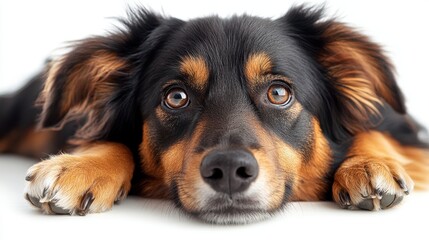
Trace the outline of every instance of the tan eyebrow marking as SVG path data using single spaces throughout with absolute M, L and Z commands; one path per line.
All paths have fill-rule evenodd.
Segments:
M 245 76 L 248 82 L 256 84 L 261 82 L 263 76 L 271 71 L 272 67 L 272 63 L 270 58 L 267 54 L 263 52 L 258 52 L 260 53 L 255 53 L 250 55 L 247 60 L 245 64 Z
M 191 82 L 197 89 L 201 90 L 205 88 L 207 84 L 209 76 L 209 70 L 205 60 L 200 56 L 194 57 L 196 56 L 187 56 L 183 58 L 182 59 L 180 65 L 180 72 L 188 77 Z

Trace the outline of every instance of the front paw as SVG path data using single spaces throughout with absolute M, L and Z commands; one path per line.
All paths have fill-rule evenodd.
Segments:
M 130 188 L 130 179 L 118 169 L 111 169 L 101 162 L 103 161 L 96 157 L 90 158 L 65 154 L 52 157 L 51 159 L 43 161 L 31 167 L 28 171 L 26 179 L 27 183 L 25 194 L 26 198 L 30 203 L 39 208 L 45 213 L 50 214 L 61 214 L 84 215 L 88 213 L 101 212 L 110 209 L 114 203 L 125 198 Z
M 409 194 L 413 190 L 414 184 L 412 180 L 406 172 L 404 168 L 397 163 L 394 159 L 381 159 L 365 157 L 354 157 L 347 160 L 340 166 L 335 175 L 332 191 L 334 200 L 343 208 L 352 209 L 377 210 L 389 208 L 394 206 L 401 202 L 404 196 Z

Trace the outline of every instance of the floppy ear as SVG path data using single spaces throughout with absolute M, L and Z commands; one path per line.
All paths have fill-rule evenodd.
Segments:
M 331 114 L 337 116 L 340 123 L 348 133 L 355 134 L 371 127 L 371 118 L 380 115 L 379 110 L 384 104 L 388 104 L 399 113 L 404 114 L 406 111 L 402 94 L 395 80 L 392 65 L 384 54 L 380 46 L 373 42 L 366 36 L 359 33 L 350 27 L 333 19 L 324 21 L 323 14 L 323 9 L 308 8 L 301 6 L 292 9 L 285 16 L 287 22 L 301 42 L 308 52 L 314 56 L 325 72 L 331 93 L 332 102 L 326 102 L 332 110 Z
M 132 96 L 134 88 L 132 79 L 133 63 L 133 57 L 138 56 L 141 63 L 143 56 L 139 55 L 141 49 L 148 37 L 161 23 L 160 17 L 143 9 L 136 11 L 130 11 L 127 20 L 120 20 L 126 27 L 106 36 L 92 37 L 81 41 L 74 45 L 68 53 L 56 60 L 52 61 L 46 74 L 45 86 L 39 98 L 39 102 L 43 107 L 40 120 L 40 126 L 44 128 L 60 128 L 67 122 L 74 119 L 84 119 L 85 123 L 76 134 L 78 138 L 93 140 L 107 137 L 109 131 L 117 120 L 125 121 L 130 113 L 125 111 L 133 108 Z M 147 45 L 156 45 L 154 42 Z M 145 52 L 150 51 L 145 48 Z
M 125 74 L 128 64 L 126 59 L 120 57 L 117 52 L 109 48 L 102 43 L 107 40 L 101 37 L 84 40 L 74 47 L 69 53 L 50 63 L 43 91 L 40 99 L 43 103 L 43 109 L 40 123 L 42 127 L 59 127 L 65 122 L 78 115 L 84 113 L 89 114 L 91 110 L 102 108 L 107 104 L 110 97 L 114 92 L 117 87 L 119 78 Z
M 332 84 L 337 95 L 337 99 L 341 104 L 339 109 L 342 122 L 346 129 L 353 133 L 362 131 L 363 123 L 367 123 L 372 115 L 379 115 L 379 107 L 384 104 L 388 104 L 399 113 L 404 114 L 406 111 L 402 94 L 396 82 L 393 72 L 393 67 L 388 59 L 384 54 L 380 46 L 369 40 L 369 38 L 355 31 L 351 28 L 339 22 L 332 21 L 325 24 L 322 36 L 324 43 L 324 47 L 321 51 L 319 57 L 320 63 L 326 68 Z

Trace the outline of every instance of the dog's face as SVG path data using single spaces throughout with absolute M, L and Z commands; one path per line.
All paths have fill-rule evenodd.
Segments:
M 318 120 L 303 107 L 302 98 L 312 101 L 318 87 L 302 89 L 307 85 L 318 80 L 310 60 L 294 40 L 284 34 L 275 21 L 246 17 L 226 20 L 214 18 L 196 20 L 185 24 L 179 32 L 173 34 L 148 67 L 148 72 L 140 92 L 144 119 L 143 140 L 140 147 L 141 165 L 145 173 L 153 178 L 147 185 L 154 184 L 145 191 L 149 195 L 162 185 L 173 190 L 173 196 L 181 207 L 190 212 L 210 221 L 242 221 L 247 215 L 256 218 L 264 217 L 290 199 L 292 192 L 301 178 L 303 163 L 310 161 L 316 150 L 328 154 L 329 149 L 320 131 Z M 321 178 L 305 194 L 316 196 L 326 186 Z M 328 161 L 320 165 L 319 171 L 326 172 L 329 167 Z
M 44 95 L 44 110 L 41 121 L 44 126 L 51 126 L 83 113 L 90 119 L 77 135 L 90 140 L 120 141 L 136 151 L 143 177 L 138 190 L 143 196 L 173 198 L 180 208 L 205 220 L 219 223 L 246 222 L 267 217 L 292 199 L 309 200 L 323 199 L 329 191 L 330 174 L 337 165 L 332 144 L 367 128 L 366 123 L 377 110 L 377 104 L 389 103 L 399 111 L 403 110 L 399 94 L 387 62 L 377 46 L 345 26 L 335 22 L 319 22 L 320 12 L 298 8 L 292 10 L 283 18 L 272 20 L 243 16 L 224 20 L 214 17 L 185 22 L 175 19 L 164 19 L 146 12 L 135 13 L 127 23 L 127 30 L 115 35 L 85 40 L 66 56 L 53 64 L 49 70 Z

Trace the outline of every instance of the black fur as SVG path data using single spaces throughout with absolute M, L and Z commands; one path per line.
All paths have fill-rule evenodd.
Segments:
M 40 108 L 35 107 L 35 102 L 42 88 L 43 84 L 43 73 L 41 73 L 32 78 L 24 87 L 15 93 L 5 96 L 1 96 L 0 101 L 0 137 L 6 135 L 15 129 L 24 129 L 33 126 L 37 123 L 37 118 Z
M 75 137 L 90 141 L 105 140 L 123 142 L 133 148 L 137 147 L 141 137 L 141 121 L 148 117 L 158 103 L 160 88 L 166 80 L 183 78 L 174 66 L 185 54 L 201 55 L 208 59 L 210 69 L 222 69 L 222 72 L 211 71 L 211 81 L 212 89 L 206 101 L 212 98 L 221 98 L 226 102 L 236 102 L 238 98 L 246 102 L 252 102 L 246 95 L 237 96 L 246 88 L 242 68 L 231 69 L 230 66 L 243 66 L 243 60 L 253 52 L 267 52 L 274 61 L 274 72 L 283 74 L 292 79 L 297 98 L 311 114 L 317 116 L 322 125 L 322 129 L 330 139 L 336 142 L 345 141 L 352 136 L 343 127 L 338 117 L 341 107 L 325 70 L 317 60 L 317 56 L 324 46 L 323 33 L 330 22 L 319 23 L 324 13 L 322 8 L 308 8 L 301 6 L 292 9 L 283 17 L 274 21 L 247 16 L 222 19 L 215 17 L 194 20 L 186 22 L 173 18 L 166 18 L 141 9 L 130 11 L 128 18 L 120 20 L 125 26 L 106 36 L 95 37 L 78 42 L 67 56 L 55 79 L 54 89 L 46 102 L 40 123 L 42 127 L 53 127 L 58 126 L 76 117 L 60 113 L 58 105 L 68 76 L 75 66 L 95 52 L 101 50 L 115 53 L 130 64 L 126 73 L 119 73 L 114 78 L 112 84 L 117 84 L 117 89 L 104 103 L 97 116 L 80 129 Z M 0 136 L 4 136 L 7 129 L 12 129 L 19 124 L 29 126 L 35 123 L 21 123 L 12 120 L 29 121 L 37 116 L 37 108 L 30 107 L 29 111 L 23 109 L 29 107 L 41 90 L 42 80 L 38 80 L 38 87 L 27 86 L 20 91 L 31 91 L 31 95 L 27 93 L 20 95 L 2 97 L 1 122 L 3 127 L 0 131 Z M 180 120 L 175 120 L 176 128 L 182 130 L 176 137 L 167 129 L 159 136 L 165 136 L 157 142 L 168 146 L 186 133 L 185 128 L 192 132 L 192 124 L 199 113 L 190 111 L 188 117 L 180 116 Z M 383 59 L 379 59 L 389 79 L 394 79 L 388 63 Z M 81 94 L 86 92 L 80 90 L 74 98 L 77 105 L 87 97 Z M 389 84 L 389 88 L 393 90 L 395 95 L 402 96 L 396 86 Z M 95 124 L 102 124 L 98 132 L 88 131 Z M 288 142 L 299 145 L 297 141 L 307 130 Z M 22 109 L 29 115 L 23 116 L 17 115 L 16 109 Z M 275 129 L 278 133 L 290 131 L 287 126 L 281 126 L 285 129 Z M 399 110 L 402 114 L 405 110 L 402 103 Z M 106 113 L 109 113 L 109 120 L 103 121 Z M 232 86 L 226 90 L 221 86 Z M 384 125 L 380 129 L 388 131 Z M 241 79 L 238 83 L 234 79 Z M 268 115 L 261 115 L 262 119 Z M 42 79 L 40 75 L 35 78 Z M 224 96 L 233 97 L 229 99 Z
M 395 81 L 392 68 L 375 44 L 367 43 L 368 39 L 353 34 L 334 36 L 368 47 L 369 57 L 384 76 L 386 90 L 392 97 L 378 96 L 385 105 L 374 104 L 380 109 L 381 116 L 370 115 L 370 119 L 362 119 L 368 112 L 357 113 L 344 103 L 345 94 L 338 90 L 338 79 L 331 75 L 321 58 L 327 54 L 326 46 L 335 39 L 326 35 L 327 30 L 336 20 L 323 21 L 323 9 L 299 6 L 292 9 L 284 16 L 276 20 L 247 16 L 236 16 L 224 19 L 215 16 L 188 21 L 160 16 L 143 9 L 131 11 L 127 19 L 122 19 L 123 27 L 104 36 L 97 36 L 77 42 L 64 57 L 56 73 L 40 73 L 25 87 L 13 95 L 0 97 L 0 139 L 8 135 L 11 131 L 34 128 L 40 115 L 39 125 L 44 128 L 56 128 L 58 143 L 51 153 L 55 153 L 64 148 L 68 139 L 74 139 L 77 144 L 100 141 L 120 142 L 133 151 L 137 166 L 140 164 L 139 147 L 142 140 L 143 122 L 152 125 L 150 135 L 157 164 L 160 164 L 160 154 L 182 139 L 189 139 L 200 121 L 206 124 L 203 139 L 193 151 L 200 152 L 210 148 L 243 147 L 255 149 L 262 148 L 253 126 L 248 123 L 250 118 L 260 122 L 262 127 L 301 153 L 307 163 L 312 160 L 314 129 L 312 118 L 317 119 L 334 155 L 324 181 L 332 183 L 334 173 L 344 159 L 356 133 L 347 128 L 347 124 L 359 124 L 358 130 L 375 129 L 387 133 L 404 145 L 420 147 L 429 147 L 417 137 L 422 127 L 407 116 L 402 95 Z M 272 61 L 272 74 L 289 78 L 294 100 L 303 106 L 301 113 L 296 117 L 284 107 L 265 106 L 261 101 L 270 83 L 251 86 L 247 83 L 244 66 L 249 56 L 261 52 L 266 53 Z M 88 66 L 80 66 L 99 52 L 112 54 L 125 64 L 104 79 L 93 83 L 90 78 L 79 79 L 72 87 L 68 84 L 73 73 Z M 196 89 L 180 71 L 179 66 L 182 57 L 189 56 L 202 56 L 209 68 L 208 86 L 204 89 Z M 171 83 L 171 79 L 179 81 L 178 85 L 186 90 L 191 101 L 185 109 L 171 110 L 161 103 L 164 93 Z M 52 87 L 41 96 L 43 109 L 33 106 L 48 75 L 52 78 Z M 71 94 L 69 110 L 61 112 L 64 94 Z M 284 203 L 292 196 L 292 182 L 286 182 Z M 134 178 L 135 182 L 149 176 L 136 167 Z M 171 191 L 178 206 L 182 206 L 178 197 L 177 183 L 173 183 Z M 111 91 L 101 97 L 96 94 L 98 89 L 108 86 Z M 160 119 L 155 113 L 160 108 L 168 117 Z
M 405 115 L 399 114 L 388 105 L 381 109 L 383 119 L 376 118 L 372 121 L 378 122 L 376 129 L 380 131 L 385 132 L 395 139 L 400 143 L 405 146 L 413 146 L 423 148 L 429 148 L 429 144 L 428 140 L 418 136 L 426 135 L 427 139 L 427 132 L 425 128 L 409 115 Z

